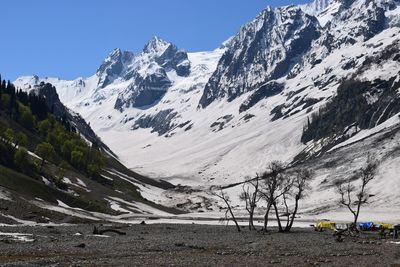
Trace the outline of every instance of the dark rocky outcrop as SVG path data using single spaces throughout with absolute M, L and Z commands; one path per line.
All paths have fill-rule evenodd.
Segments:
M 262 86 L 258 89 L 251 95 L 248 98 L 240 107 L 239 110 L 240 113 L 246 111 L 255 105 L 260 101 L 269 97 L 271 97 L 278 94 L 282 92 L 284 88 L 284 85 L 273 81 Z
M 181 76 L 188 76 L 190 73 L 190 63 L 188 59 L 188 56 L 186 52 L 182 50 L 178 50 L 176 46 L 171 44 L 160 57 L 156 58 L 156 62 L 161 66 L 167 70 L 174 69 L 180 77 Z
M 223 130 L 228 123 L 233 120 L 234 116 L 230 114 L 229 114 L 227 115 L 226 115 L 217 119 L 217 121 L 216 121 L 210 125 L 210 129 L 211 128 L 213 132 L 217 132 Z
M 143 108 L 151 105 L 155 103 L 162 98 L 170 86 L 171 82 L 168 78 L 166 73 L 164 69 L 158 68 L 156 72 L 149 74 L 144 78 L 136 73 L 135 78 L 133 83 L 125 90 L 121 93 L 119 95 L 114 106 L 115 109 L 122 110 L 129 107 Z
M 123 74 L 124 66 L 127 64 L 131 63 L 134 57 L 134 53 L 127 51 L 122 51 L 119 49 L 115 49 L 105 60 L 102 64 L 97 70 L 96 75 L 100 77 L 98 84 L 99 87 L 103 88 L 112 83 L 115 79 L 119 77 Z
M 169 132 L 173 129 L 177 127 L 177 126 L 173 121 L 173 120 L 178 114 L 171 109 L 167 109 L 167 110 L 160 111 L 160 112 L 154 115 L 144 115 L 140 117 L 140 118 L 136 120 L 132 128 L 133 130 L 141 128 L 152 128 L 151 133 L 157 132 L 160 136 L 165 134 Z
M 125 65 L 123 73 L 119 75 L 126 81 L 131 80 L 130 85 L 118 95 L 114 108 L 121 111 L 126 108 L 132 107 L 144 109 L 156 103 L 160 100 L 170 87 L 172 83 L 168 77 L 167 72 L 175 70 L 178 76 L 189 76 L 191 66 L 186 52 L 182 50 L 178 50 L 176 46 L 157 37 L 153 37 L 140 54 L 132 58 L 130 64 Z M 117 73 L 120 68 L 118 60 L 114 65 Z
M 343 82 L 338 89 L 337 95 L 333 98 L 323 107 L 318 112 L 313 114 L 305 126 L 301 140 L 306 143 L 312 140 L 318 140 L 324 138 L 332 138 L 334 142 L 338 142 L 350 137 L 359 130 L 372 128 L 384 122 L 396 114 L 400 112 L 400 98 L 398 94 L 400 87 L 400 82 L 394 77 L 389 80 L 382 80 L 378 79 L 372 82 L 355 80 L 351 79 Z
M 75 127 L 78 132 L 94 145 L 98 147 L 102 148 L 113 154 L 111 150 L 105 145 L 95 133 L 88 123 L 78 114 L 65 107 L 60 100 L 55 87 L 51 84 L 42 82 L 31 92 L 37 92 L 41 96 L 45 97 L 47 105 L 54 115 L 59 118 L 67 121 L 71 125 Z

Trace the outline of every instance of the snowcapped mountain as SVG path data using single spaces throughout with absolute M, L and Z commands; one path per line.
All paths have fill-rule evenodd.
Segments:
M 54 78 L 21 77 L 14 82 L 18 87 L 25 88 L 44 81 L 54 84 L 63 103 L 83 116 L 102 139 L 128 166 L 142 174 L 165 179 L 175 184 L 189 185 L 205 190 L 210 186 L 232 184 L 263 170 L 270 161 L 279 160 L 294 164 L 303 164 L 314 170 L 317 176 L 308 205 L 310 211 L 316 211 L 318 207 L 332 205 L 334 180 L 352 173 L 365 160 L 368 150 L 382 162 L 375 189 L 383 191 L 376 205 L 384 205 L 384 199 L 393 199 L 393 194 L 384 184 L 400 188 L 400 182 L 393 175 L 400 172 L 396 150 L 400 145 L 391 139 L 399 135 L 400 91 L 400 0 L 317 0 L 309 5 L 266 9 L 252 21 L 242 27 L 238 33 L 213 52 L 188 53 L 157 37 L 153 38 L 140 53 L 136 54 L 115 49 L 106 59 L 92 77 L 65 81 Z M 173 199 L 166 197 L 162 202 L 167 205 L 187 202 L 187 194 L 173 194 Z M 193 198 L 203 198 L 202 193 L 193 193 Z M 232 195 L 238 195 L 233 188 Z
M 183 77 L 188 75 L 190 71 L 190 65 L 186 51 L 178 50 L 177 47 L 155 36 L 145 47 L 141 53 L 136 56 L 133 53 L 116 49 L 108 56 L 99 68 L 96 73 L 99 80 L 98 85 L 100 88 L 104 88 L 108 85 L 112 84 L 116 79 L 120 82 L 126 81 L 130 81 L 129 87 L 120 92 L 114 107 L 119 110 L 131 107 L 141 107 L 150 105 L 161 98 L 171 85 L 171 81 L 167 75 L 167 72 L 175 71 L 176 74 Z
M 283 77 L 289 72 L 298 58 L 309 49 L 311 42 L 319 36 L 319 25 L 317 19 L 306 14 L 298 7 L 291 6 L 289 7 L 275 9 L 267 8 L 254 20 L 242 27 L 240 31 L 231 41 L 230 46 L 224 54 L 221 59 L 216 70 L 211 77 L 205 88 L 203 96 L 199 103 L 202 108 L 207 106 L 216 99 L 223 97 L 227 97 L 228 101 L 232 100 L 246 92 L 260 88 L 269 81 Z
M 301 6 L 300 7 L 303 11 L 304 12 L 308 14 L 313 16 L 317 16 L 329 7 L 334 1 L 335 0 L 316 0 L 312 2 Z

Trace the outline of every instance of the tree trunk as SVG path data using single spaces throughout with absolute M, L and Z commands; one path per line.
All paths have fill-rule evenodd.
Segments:
M 250 218 L 251 229 L 249 230 L 256 230 L 255 226 L 254 225 L 254 212 L 256 207 L 257 199 L 258 190 L 259 184 L 259 180 L 258 173 L 255 186 L 253 183 L 254 188 L 254 192 L 252 196 L 253 196 L 251 200 L 251 204 L 250 211 L 251 211 Z
M 298 197 L 296 197 L 295 202 L 295 206 L 292 216 L 291 220 L 289 225 L 285 231 L 289 232 L 291 229 L 293 225 L 295 219 L 296 213 L 297 215 L 298 205 L 298 201 L 299 201 Z
M 283 232 L 283 230 L 280 219 L 279 214 L 279 213 L 276 203 L 273 203 L 273 205 L 275 212 L 276 217 L 278 224 L 279 232 Z
M 358 206 L 357 211 L 354 215 L 354 224 L 357 225 L 358 218 L 360 209 L 360 206 L 359 208 Z
M 253 220 L 253 215 L 254 214 L 250 213 L 249 218 L 249 229 L 250 231 L 254 229 Z
M 290 213 L 286 198 L 285 194 L 283 195 L 285 208 L 286 218 L 286 223 L 284 231 L 286 232 L 289 227 L 290 221 Z
M 251 225 L 253 230 L 257 230 L 254 224 L 254 214 L 256 206 L 253 206 L 251 210 Z
M 267 210 L 264 217 L 264 231 L 268 232 L 267 231 L 267 229 L 269 217 L 269 213 L 271 208 L 271 204 L 269 203 L 268 202 L 267 209 Z
M 45 161 L 46 160 L 42 159 L 40 167 L 39 172 L 41 172 L 44 165 Z
M 232 219 L 234 222 L 237 228 L 238 232 L 240 232 L 241 231 L 240 226 L 239 226 L 235 217 L 233 213 L 230 205 L 227 200 L 224 199 L 225 202 L 231 215 Z
M 241 231 L 240 226 L 239 226 L 237 221 L 230 207 L 229 209 L 230 213 L 235 224 L 237 228 L 238 232 L 240 232 Z
M 359 195 L 358 200 L 357 210 L 355 214 L 354 215 L 354 223 L 356 226 L 358 219 L 359 215 L 361 206 L 363 199 L 365 188 L 364 182 L 361 189 L 361 194 Z

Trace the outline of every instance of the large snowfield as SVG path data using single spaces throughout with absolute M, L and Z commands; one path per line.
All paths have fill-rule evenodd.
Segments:
M 265 170 L 269 163 L 276 160 L 289 163 L 303 150 L 318 150 L 318 145 L 311 142 L 306 144 L 301 143 L 301 135 L 310 113 L 301 105 L 295 106 L 302 99 L 321 99 L 310 112 L 315 112 L 336 94 L 340 79 L 351 77 L 362 65 L 360 58 L 379 54 L 390 46 L 400 42 L 399 14 L 400 7 L 385 12 L 392 25 L 366 41 L 357 40 L 354 44 L 339 47 L 327 54 L 315 41 L 310 53 L 326 54 L 318 65 L 304 63 L 301 70 L 294 78 L 282 77 L 275 81 L 284 84 L 283 92 L 262 100 L 245 112 L 239 113 L 239 107 L 252 95 L 252 91 L 243 94 L 231 101 L 224 98 L 215 101 L 205 108 L 198 107 L 205 86 L 217 67 L 227 48 L 223 46 L 213 51 L 187 54 L 192 68 L 188 77 L 179 76 L 175 70 L 168 71 L 167 75 L 172 84 L 163 97 L 150 106 L 139 108 L 132 107 L 119 110 L 114 108 L 119 95 L 133 82 L 116 76 L 106 87 L 98 87 L 102 77 L 97 73 L 90 77 L 67 81 L 56 78 L 20 77 L 15 82 L 17 87 L 27 89 L 44 81 L 54 85 L 62 102 L 73 111 L 80 114 L 127 167 L 139 173 L 155 179 L 162 179 L 176 185 L 189 186 L 195 189 L 191 194 L 167 191 L 146 185 L 140 187 L 141 193 L 145 198 L 164 205 L 171 206 L 189 201 L 203 204 L 191 215 L 173 216 L 144 205 L 125 203 L 120 199 L 108 199 L 112 208 L 127 214 L 112 220 L 137 221 L 142 218 L 134 218 L 134 211 L 139 210 L 145 214 L 159 215 L 163 218 L 152 222 L 173 222 L 176 218 L 182 222 L 219 223 L 206 218 L 217 218 L 222 216 L 215 199 L 209 193 L 211 186 L 224 186 L 244 181 L 245 177 L 254 177 Z M 400 122 L 399 113 L 387 121 L 368 130 L 363 130 L 344 142 L 332 148 L 328 153 L 306 164 L 315 174 L 311 192 L 301 204 L 301 216 L 297 226 L 307 226 L 309 222 L 319 219 L 351 220 L 350 213 L 338 206 L 338 196 L 333 186 L 333 181 L 349 176 L 366 162 L 368 153 L 373 154 L 380 162 L 377 176 L 369 186 L 371 194 L 375 195 L 361 213 L 361 220 L 400 221 L 400 153 L 400 133 L 394 132 L 393 138 L 381 138 L 398 127 Z M 170 109 L 177 114 L 172 120 L 174 126 L 164 134 L 152 132 L 152 128 L 134 128 L 137 119 L 147 116 L 153 117 L 162 111 Z M 378 78 L 385 80 L 399 75 L 400 65 L 399 61 L 374 62 L 368 69 L 357 74 L 359 79 L 372 81 Z M 317 16 L 322 27 L 331 22 L 339 4 L 334 1 L 318 1 L 313 5 L 302 7 L 305 12 Z M 150 61 L 155 55 L 142 52 L 135 55 L 135 68 L 144 75 L 158 70 Z M 355 19 L 342 22 L 334 21 L 337 25 L 333 34 L 338 39 L 347 34 L 347 30 L 358 27 L 359 22 Z M 238 196 L 242 189 L 240 185 L 226 190 L 235 205 L 239 205 L 238 214 L 246 215 Z M 289 117 L 274 120 L 271 111 L 279 105 L 284 105 L 287 110 L 293 107 Z M 63 212 L 92 218 L 97 216 L 83 211 L 78 211 L 61 204 L 57 207 L 47 207 Z M 204 199 L 211 199 L 211 209 L 205 209 Z M 345 62 L 355 61 L 350 68 L 342 68 Z M 314 85 L 318 82 L 328 84 L 322 89 Z M 262 217 L 264 209 L 260 208 L 258 216 Z M 295 98 L 289 96 L 294 92 L 298 92 Z M 329 82 L 329 77 L 335 77 L 334 82 Z M 176 126 L 185 123 L 185 128 Z M 167 46 L 159 48 L 165 51 Z M 359 0 L 360 5 L 366 1 Z M 38 205 L 46 206 L 38 201 Z

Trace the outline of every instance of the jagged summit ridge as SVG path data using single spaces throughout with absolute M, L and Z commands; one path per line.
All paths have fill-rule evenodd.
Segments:
M 96 72 L 96 74 L 99 78 L 98 83 L 99 87 L 103 88 L 110 84 L 117 78 L 121 76 L 127 65 L 131 63 L 134 58 L 133 52 L 127 51 L 123 51 L 119 48 L 115 48 L 107 57 L 100 66 Z
M 372 38 L 386 29 L 393 27 L 400 16 L 399 7 L 400 1 L 394 0 L 377 0 L 373 1 L 361 0 L 336 0 L 332 5 L 327 8 L 324 12 L 320 14 L 319 20 L 328 20 L 320 37 L 313 43 L 311 48 L 307 54 L 299 62 L 293 69 L 293 74 L 296 75 L 304 70 L 305 65 L 317 66 L 320 62 L 340 48 L 350 47 L 358 43 L 364 42 Z
M 154 54 L 158 56 L 162 55 L 168 47 L 172 45 L 172 44 L 164 40 L 157 36 L 155 36 L 150 39 L 150 40 L 145 46 L 143 50 L 143 53 L 152 54 Z
M 131 107 L 143 107 L 151 105 L 161 99 L 172 83 L 168 75 L 169 72 L 174 72 L 179 76 L 183 77 L 189 75 L 190 71 L 190 63 L 187 54 L 184 50 L 180 50 L 174 45 L 157 37 L 153 37 L 144 48 L 142 52 L 134 57 L 131 63 L 127 66 L 125 71 L 120 76 L 126 81 L 130 81 L 126 89 L 119 93 L 118 97 L 115 103 L 115 109 L 122 110 Z
M 205 87 L 204 93 L 198 105 L 205 108 L 212 102 L 217 99 L 227 97 L 229 102 L 246 92 L 254 90 L 272 80 L 281 78 L 290 71 L 291 67 L 297 63 L 296 61 L 310 48 L 311 42 L 320 36 L 320 27 L 317 19 L 303 12 L 299 7 L 293 6 L 273 9 L 269 6 L 254 20 L 242 27 L 238 34 L 233 38 L 228 49 L 222 57 L 216 70 Z
M 141 52 L 135 55 L 132 51 L 123 51 L 117 48 L 112 51 L 103 62 L 96 72 L 98 79 L 98 88 L 101 89 L 113 84 L 122 82 L 126 83 L 124 90 L 120 91 L 114 105 L 115 109 L 122 110 L 129 107 L 144 107 L 152 104 L 161 98 L 172 84 L 172 82 L 168 76 L 168 73 L 173 72 L 182 77 L 189 75 L 191 65 L 187 55 L 186 51 L 178 49 L 177 46 L 156 36 L 149 40 Z M 104 99 L 104 96 L 99 96 L 95 99 Z

